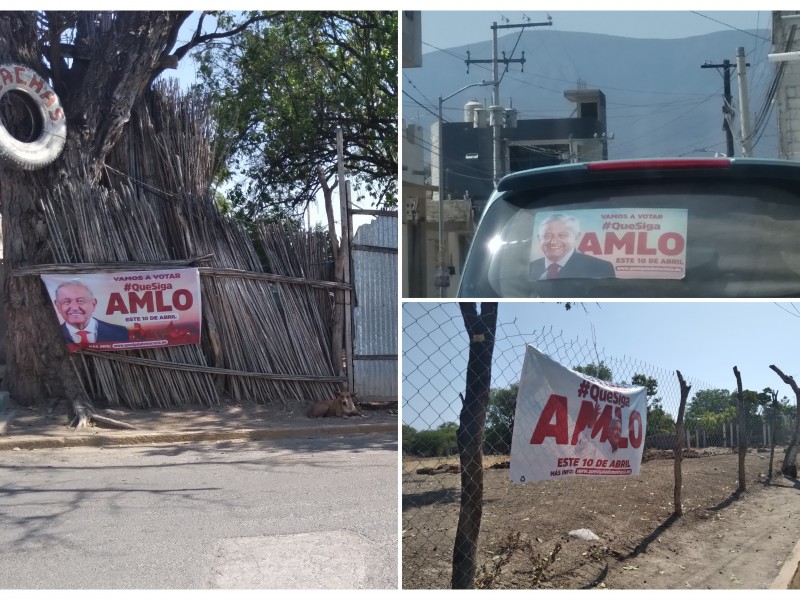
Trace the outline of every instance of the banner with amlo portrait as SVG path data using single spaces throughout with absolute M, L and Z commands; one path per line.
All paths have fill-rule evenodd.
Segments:
M 513 483 L 577 476 L 638 476 L 640 468 L 646 433 L 647 403 L 646 388 L 638 386 L 619 386 L 607 383 L 565 367 L 529 344 L 526 349 L 516 404 L 509 477 Z
M 199 272 L 197 268 L 107 273 L 53 274 L 41 275 L 58 317 L 62 336 L 69 351 L 87 349 L 103 351 L 115 351 L 192 344 L 199 344 L 201 331 L 201 301 Z
M 574 250 L 574 256 L 567 261 L 559 277 L 615 278 L 624 279 L 683 279 L 686 274 L 686 258 L 688 211 L 684 209 L 654 208 L 626 208 L 622 209 L 588 209 L 553 211 L 538 211 L 534 218 L 533 228 L 536 241 L 532 246 L 531 267 L 532 279 L 546 278 L 544 261 L 560 261 L 562 253 Z M 572 233 L 571 239 L 549 241 L 554 232 L 549 231 L 551 221 Z

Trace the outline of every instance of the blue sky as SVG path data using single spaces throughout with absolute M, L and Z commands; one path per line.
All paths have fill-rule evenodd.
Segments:
M 769 29 L 771 16 L 769 11 L 672 11 L 575 10 L 559 11 L 550 11 L 531 8 L 516 8 L 512 10 L 494 11 L 422 11 L 423 54 L 437 50 L 430 45 L 446 48 L 492 40 L 491 26 L 493 22 L 504 24 L 507 18 L 512 23 L 527 22 L 526 16 L 533 22 L 546 22 L 548 13 L 553 19 L 552 30 L 598 33 L 627 37 L 654 38 L 683 38 L 733 28 L 748 30 Z M 499 35 L 505 35 L 516 30 L 501 31 Z
M 585 354 L 578 364 L 591 363 L 595 345 L 599 356 L 612 357 L 625 367 L 627 376 L 637 372 L 654 373 L 659 382 L 659 391 L 666 409 L 674 414 L 678 401 L 676 368 L 686 377 L 698 380 L 691 393 L 706 386 L 733 390 L 737 387 L 732 367 L 737 366 L 742 375 L 743 388 L 760 391 L 768 386 L 795 402 L 794 394 L 768 366 L 773 363 L 786 373 L 800 380 L 796 341 L 800 332 L 800 305 L 763 302 L 587 302 L 566 311 L 563 305 L 552 302 L 502 302 L 499 308 L 498 324 L 508 324 L 495 352 L 494 387 L 504 387 L 518 378 L 525 343 L 534 343 L 543 350 L 566 346 L 583 347 Z M 403 422 L 421 430 L 445 421 L 457 421 L 461 403 L 458 394 L 464 391 L 464 373 L 467 356 L 467 340 L 457 303 L 403 303 L 402 346 Z M 537 338 L 530 334 L 551 327 L 553 333 L 563 332 L 563 339 L 554 342 L 554 334 Z

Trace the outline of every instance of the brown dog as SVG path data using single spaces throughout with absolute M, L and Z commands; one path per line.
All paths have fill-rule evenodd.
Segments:
M 353 399 L 353 395 L 348 391 L 341 391 L 332 399 L 318 402 L 310 406 L 306 413 L 308 418 L 331 417 L 356 416 L 363 416 L 361 412 L 356 408 Z

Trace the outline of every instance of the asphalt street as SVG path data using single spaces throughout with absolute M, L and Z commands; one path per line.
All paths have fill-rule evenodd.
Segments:
M 0 589 L 398 589 L 397 447 L 396 434 L 362 434 L 336 437 L 99 448 L 66 448 L 0 452 Z

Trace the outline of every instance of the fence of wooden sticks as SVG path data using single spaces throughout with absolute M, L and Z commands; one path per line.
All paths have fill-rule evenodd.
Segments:
M 164 85 L 139 105 L 109 160 L 103 185 L 69 183 L 56 186 L 42 202 L 56 265 L 36 267 L 30 273 L 120 271 L 197 266 L 201 275 L 203 329 L 202 344 L 120 352 L 80 352 L 74 361 L 91 400 L 136 408 L 157 407 L 166 408 L 199 403 L 213 407 L 226 396 L 264 403 L 281 402 L 286 407 L 332 396 L 346 379 L 340 375 L 340 366 L 331 364 L 331 325 L 334 290 L 344 286 L 333 281 L 333 264 L 329 242 L 325 233 L 298 231 L 282 225 L 261 225 L 249 231 L 240 223 L 219 213 L 209 189 L 217 155 L 209 142 L 213 137 L 213 122 L 207 105 L 200 100 L 182 97 L 174 86 Z

